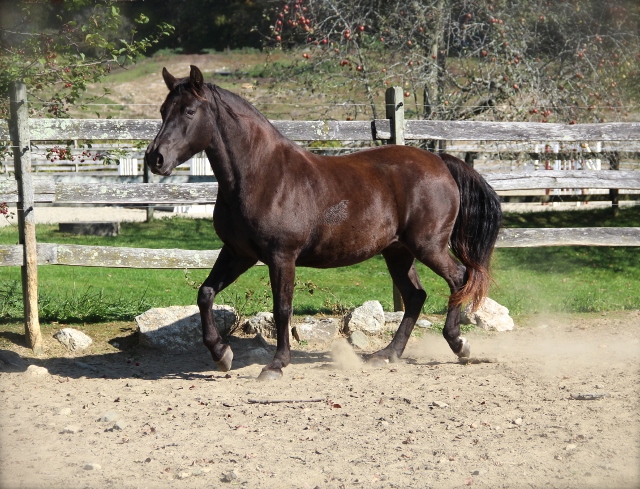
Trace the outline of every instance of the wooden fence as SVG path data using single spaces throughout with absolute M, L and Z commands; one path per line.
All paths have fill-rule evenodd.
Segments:
M 0 202 L 17 203 L 20 245 L 0 247 L 0 266 L 22 266 L 26 337 L 35 352 L 42 350 L 37 309 L 37 265 L 52 265 L 143 268 L 211 268 L 219 251 L 167 250 L 43 244 L 36 244 L 34 210 L 37 203 L 72 204 L 215 204 L 217 183 L 152 183 L 77 184 L 56 182 L 50 177 L 34 177 L 31 170 L 30 148 L 33 141 L 107 140 L 153 140 L 160 126 L 159 120 L 92 120 L 28 119 L 25 84 L 14 83 L 11 95 L 11 119 L 0 123 L 0 140 L 11 139 L 14 152 L 15 179 L 0 180 Z M 401 88 L 390 88 L 386 95 L 387 119 L 368 121 L 271 121 L 286 137 L 299 141 L 380 141 L 392 144 L 403 144 L 409 140 L 500 142 L 520 143 L 558 141 L 566 143 L 583 141 L 622 142 L 640 142 L 640 123 L 575 124 L 472 122 L 405 120 Z M 491 172 L 483 175 L 496 191 L 571 188 L 620 189 L 640 190 L 640 171 L 573 171 L 539 170 L 523 172 Z M 640 246 L 640 228 L 575 228 L 571 229 L 502 229 L 497 247 L 527 247 L 576 245 L 599 246 Z

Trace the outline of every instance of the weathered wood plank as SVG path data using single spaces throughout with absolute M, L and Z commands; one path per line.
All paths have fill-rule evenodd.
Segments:
M 504 153 L 541 153 L 543 158 L 553 159 L 556 155 L 577 159 L 584 158 L 601 158 L 603 153 L 613 152 L 628 153 L 640 153 L 640 141 L 608 141 L 599 145 L 592 142 L 569 141 L 561 143 L 558 154 L 548 149 L 544 142 L 533 142 L 523 141 L 519 142 L 509 141 L 447 141 L 447 152 L 470 152 L 499 154 Z
M 157 269 L 210 269 L 218 256 L 219 250 L 146 249 L 142 248 L 110 247 L 52 244 L 38 244 L 38 265 L 88 266 L 97 267 Z M 513 228 L 501 229 L 496 246 L 502 248 L 551 246 L 640 246 L 640 227 L 630 228 Z M 24 251 L 21 245 L 0 245 L 0 266 L 22 266 L 24 262 Z
M 156 119 L 143 120 L 126 119 L 29 119 L 29 125 L 33 141 L 52 140 L 92 139 L 96 141 L 105 140 L 153 140 L 160 129 L 161 121 Z M 373 121 L 287 121 L 277 120 L 271 122 L 282 134 L 293 140 L 373 140 L 375 131 Z M 8 127 L 6 121 L 0 121 L 0 140 L 8 139 Z M 376 121 L 383 126 L 388 126 L 388 121 Z
M 640 141 L 640 122 L 620 123 L 577 124 L 576 125 L 524 122 L 454 121 L 439 121 L 407 120 L 405 125 L 406 139 L 421 139 L 489 141 Z M 29 119 L 29 126 L 32 140 L 59 140 L 82 139 L 105 140 L 152 140 L 160 129 L 161 120 L 118 119 Z M 271 121 L 285 136 L 295 140 L 352 140 L 391 139 L 391 129 L 389 121 L 385 119 L 372 121 Z M 9 140 L 8 122 L 3 119 L 0 123 L 0 140 Z
M 218 183 L 204 183 L 192 184 L 188 183 L 176 184 L 155 183 L 151 184 L 137 183 L 111 184 L 81 184 L 57 183 L 54 203 L 130 204 L 210 204 L 216 202 Z
M 51 244 L 42 244 L 38 244 L 39 265 L 59 265 L 122 268 L 195 269 L 210 269 L 217 258 L 220 250 L 206 250 L 154 249 L 73 245 Z M 20 245 L 2 245 L 0 249 L 0 266 L 21 266 L 24 260 L 24 254 Z
M 509 228 L 501 229 L 496 246 L 505 248 L 555 246 L 640 246 L 640 227 L 630 228 L 616 228 L 595 227 L 591 228 L 542 228 L 538 229 L 530 228 Z
M 56 265 L 103 267 L 124 268 L 190 269 L 210 269 L 219 255 L 219 250 L 207 250 L 201 251 L 174 249 L 156 249 L 134 248 L 106 247 L 73 245 L 57 245 Z
M 575 188 L 596 188 L 605 189 L 609 188 L 628 189 L 640 189 L 640 172 L 632 171 L 611 171 L 607 170 L 597 171 L 590 171 L 578 170 L 572 171 L 538 170 L 539 171 L 494 173 L 489 172 L 482 174 L 488 182 L 496 191 L 515 190 Z
M 327 141 L 331 140 L 340 141 L 368 141 L 375 139 L 374 122 L 369 121 L 283 121 L 271 121 L 274 126 L 285 136 L 290 139 L 300 141 L 306 140 L 313 141 Z
M 455 121 L 434 121 L 406 120 L 405 139 L 466 140 L 517 141 L 611 141 L 640 140 L 640 122 L 616 123 L 578 124 L 573 125 L 565 124 L 522 122 Z M 386 134 L 378 130 L 376 135 L 380 138 L 385 138 Z
M 55 198 L 55 183 L 52 177 L 40 177 L 34 176 L 32 180 L 34 192 L 34 202 L 52 202 Z M 19 197 L 17 181 L 11 177 L 0 179 L 0 201 L 10 203 L 15 203 L 19 201 Z
M 133 183 L 89 183 L 75 184 L 63 182 L 55 183 L 52 177 L 37 177 L 33 179 L 36 203 L 83 204 L 206 204 L 215 203 L 217 195 L 217 183 L 179 183 L 175 184 L 157 183 L 153 184 Z M 487 172 L 482 175 L 496 191 L 564 188 L 623 189 L 640 189 L 640 172 L 632 171 L 585 171 L 581 170 L 569 171 L 540 170 L 525 172 Z M 0 201 L 10 203 L 18 202 L 17 182 L 11 178 L 0 180 Z

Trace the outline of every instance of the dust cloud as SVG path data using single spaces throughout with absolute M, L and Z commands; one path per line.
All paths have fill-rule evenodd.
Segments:
M 340 370 L 354 370 L 363 367 L 364 363 L 362 359 L 354 352 L 351 346 L 346 339 L 341 339 L 334 342 L 332 346 L 331 355 L 334 363 L 334 367 Z

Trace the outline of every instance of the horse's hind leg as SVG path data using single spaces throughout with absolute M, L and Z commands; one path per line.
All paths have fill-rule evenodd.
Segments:
M 446 248 L 438 253 L 430 254 L 425 258 L 421 260 L 424 264 L 431 268 L 434 272 L 444 278 L 448 285 L 452 294 L 456 293 L 464 286 L 466 278 L 466 268 L 461 264 L 452 258 Z M 451 349 L 458 357 L 463 358 L 469 357 L 470 353 L 470 347 L 466 338 L 460 336 L 460 320 L 461 306 L 452 304 L 450 298 L 443 332 L 443 336 L 448 343 Z
M 392 340 L 388 346 L 374 354 L 372 360 L 379 359 L 394 361 L 402 355 L 427 296 L 421 284 L 415 268 L 413 255 L 405 248 L 400 245 L 385 249 L 382 253 L 395 286 L 399 290 L 405 305 L 405 314 Z
M 198 306 L 200 311 L 204 344 L 210 351 L 213 359 L 221 371 L 227 371 L 231 369 L 233 353 L 229 345 L 222 343 L 220 334 L 215 326 L 215 320 L 213 316 L 212 307 L 215 296 L 234 281 L 243 273 L 257 262 L 249 258 L 237 257 L 227 247 L 223 246 L 210 274 L 200 287 L 198 294 Z

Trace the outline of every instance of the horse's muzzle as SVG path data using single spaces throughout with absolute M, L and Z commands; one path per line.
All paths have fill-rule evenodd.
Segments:
M 163 155 L 159 151 L 155 150 L 149 151 L 149 148 L 145 153 L 144 159 L 145 163 L 153 174 L 163 175 L 167 172 L 163 172 L 162 169 L 165 161 Z

